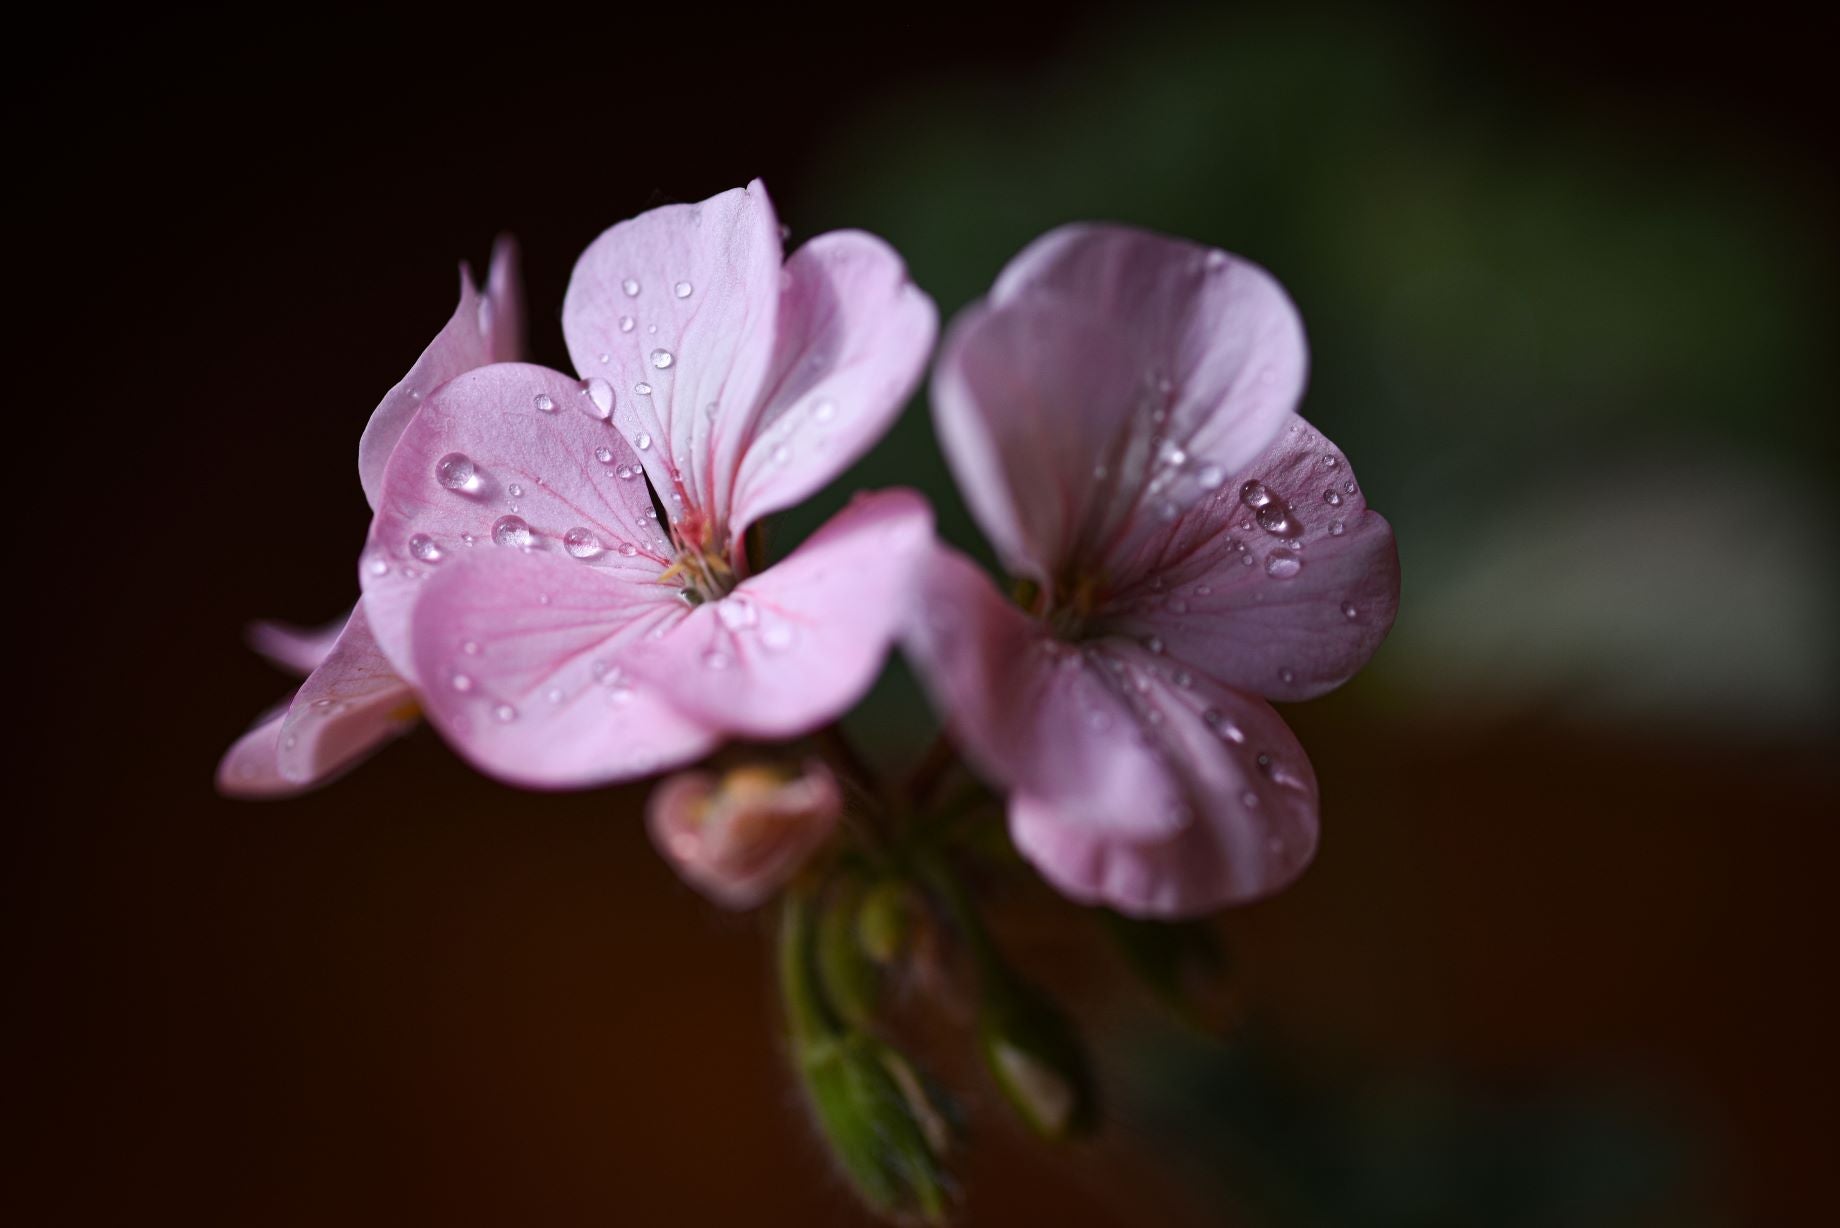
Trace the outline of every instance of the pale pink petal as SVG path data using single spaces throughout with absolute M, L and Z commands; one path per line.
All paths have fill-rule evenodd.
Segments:
M 360 601 L 327 658 L 309 676 L 294 697 L 282 725 L 277 756 L 278 771 L 288 780 L 307 785 L 329 779 L 378 747 L 414 727 L 420 714 L 413 694 L 381 654 L 370 631 Z
M 773 353 L 782 253 L 778 223 L 763 186 L 758 181 L 696 204 L 665 206 L 616 225 L 597 238 L 579 258 L 564 300 L 563 327 L 572 361 L 581 376 L 610 381 L 618 427 L 633 444 L 674 520 L 681 514 L 703 523 L 685 526 L 690 535 L 701 533 L 713 511 L 714 468 L 722 434 L 744 429 L 762 392 Z
M 281 725 L 285 716 L 285 706 L 265 716 L 230 748 L 221 759 L 216 772 L 216 788 L 223 796 L 245 799 L 281 798 L 302 792 L 310 786 L 289 780 L 280 774 L 277 761 Z
M 462 374 L 435 391 L 405 431 L 386 470 L 384 492 L 359 568 L 368 621 L 384 654 L 403 676 L 415 682 L 415 659 L 408 646 L 411 609 L 421 584 L 465 556 L 494 550 L 546 556 L 599 576 L 651 583 L 663 572 L 672 553 L 657 522 L 644 476 L 627 444 L 603 417 L 605 389 L 537 366 L 501 363 Z
M 1265 702 L 1201 679 L 1181 664 L 1156 657 L 1126 641 L 1099 641 L 1094 651 L 1131 700 L 1136 731 L 1160 751 L 1171 785 L 1181 795 L 1189 820 L 1175 832 L 1148 837 L 1099 831 L 1069 807 L 1066 792 L 1017 788 L 1010 802 L 1011 830 L 1019 850 L 1063 893 L 1080 902 L 1102 904 L 1132 915 L 1163 918 L 1198 915 L 1272 894 L 1292 882 L 1312 860 L 1318 838 L 1318 794 L 1313 770 L 1291 731 Z
M 484 297 L 475 290 L 469 269 L 462 264 L 460 301 L 452 316 L 401 381 L 388 392 L 372 414 L 360 440 L 359 470 L 362 487 L 373 511 L 379 507 L 383 494 L 383 475 L 392 450 L 424 400 L 436 387 L 467 371 L 490 363 L 515 361 L 523 358 L 524 318 L 518 250 L 514 241 L 502 236 L 495 247 Z
M 632 644 L 667 631 L 689 613 L 676 589 L 585 564 L 560 552 L 481 546 L 440 567 L 417 589 L 410 634 L 424 711 L 450 744 L 481 770 L 510 783 L 537 788 L 579 787 L 641 776 L 700 757 L 720 740 L 706 725 L 680 715 L 667 688 L 635 677 L 620 664 Z
M 819 726 L 846 711 L 874 681 L 911 600 L 914 574 L 931 541 L 931 511 L 923 499 L 911 491 L 893 490 L 860 496 L 785 559 L 741 584 L 729 596 L 700 606 L 661 638 L 641 642 L 624 659 L 635 675 L 668 692 L 680 710 L 727 732 L 761 738 L 793 736 Z
M 1133 546 L 1130 556 L 1113 555 L 1109 571 L 1117 586 L 1105 599 L 1091 627 L 1152 643 L 1226 685 L 1282 700 L 1307 699 L 1339 686 L 1366 663 L 1392 626 L 1399 599 L 1400 573 L 1392 528 L 1370 508 L 1345 456 L 1296 415 L 1265 452 L 1177 521 Z
M 793 778 L 760 766 L 736 769 L 720 779 L 707 772 L 682 772 L 660 783 L 647 801 L 647 825 L 656 847 L 683 879 L 723 906 L 739 909 L 757 907 L 780 889 L 831 834 L 842 811 L 842 795 L 834 776 L 821 762 L 812 761 Z
M 986 306 L 971 309 L 950 331 L 935 380 L 935 407 L 941 438 L 974 511 L 1012 569 L 1047 583 L 1071 564 L 1090 563 L 1089 553 L 1153 529 L 1202 496 L 1264 449 L 1302 393 L 1307 366 L 1301 323 L 1281 287 L 1256 265 L 1184 241 L 1123 227 L 1082 225 L 1050 232 L 1019 255 L 1001 276 Z
M 1122 667 L 1106 664 L 1082 645 L 1061 642 L 1048 627 L 1002 599 L 983 572 L 961 555 L 937 546 L 922 570 L 920 598 L 903 632 L 903 644 L 964 756 L 983 776 L 1000 787 L 1052 801 L 1060 818 L 1093 831 L 1147 837 L 1167 836 L 1185 826 L 1187 802 L 1172 780 L 1157 748 L 1139 737 L 1131 696 L 1123 688 Z
M 720 482 L 714 492 L 716 518 L 739 536 L 760 516 L 795 505 L 825 486 L 879 440 L 903 408 L 930 353 L 938 322 L 933 302 L 910 281 L 898 253 L 876 237 L 852 230 L 820 235 L 797 250 L 786 263 L 778 313 L 778 337 L 767 399 L 743 430 L 724 430 L 718 443 L 717 473 L 735 473 L 732 493 Z
M 261 621 L 250 625 L 247 636 L 251 647 L 279 668 L 301 676 L 311 673 L 330 653 L 352 616 L 349 610 L 345 615 L 319 627 L 308 628 L 272 621 Z

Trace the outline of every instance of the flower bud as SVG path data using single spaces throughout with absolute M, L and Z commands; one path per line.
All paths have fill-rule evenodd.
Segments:
M 647 822 L 654 844 L 685 880 L 721 905 L 737 909 L 751 908 L 772 897 L 831 834 L 842 811 L 841 793 L 829 769 L 812 760 L 797 774 L 757 763 L 733 769 L 719 778 L 708 772 L 681 772 L 660 783 L 647 802 Z
M 941 1161 L 951 1135 L 946 1116 L 913 1068 L 899 1052 L 864 1032 L 854 1031 L 801 1044 L 797 1059 L 818 1125 L 844 1173 L 866 1203 L 881 1214 L 942 1223 L 951 1195 L 950 1183 Z
M 980 1042 L 987 1067 L 1006 1098 L 1035 1134 L 1053 1142 L 1087 1133 L 1094 1125 L 1096 1100 L 1085 1052 L 1069 1018 L 1056 1004 L 1031 987 L 1013 979 L 998 992 L 988 994 L 979 1021 Z

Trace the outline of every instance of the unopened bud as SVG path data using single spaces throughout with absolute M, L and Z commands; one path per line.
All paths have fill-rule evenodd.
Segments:
M 987 998 L 978 1024 L 985 1062 L 1005 1097 L 1035 1134 L 1054 1142 L 1088 1133 L 1096 1119 L 1096 1100 L 1085 1051 L 1071 1022 L 1059 1006 L 1029 986 L 1012 981 L 1000 992 Z
M 951 1137 L 946 1114 L 904 1056 L 864 1032 L 853 1031 L 802 1045 L 798 1058 L 814 1115 L 842 1170 L 865 1202 L 881 1214 L 942 1223 L 951 1198 L 951 1186 L 941 1160 Z
M 669 778 L 656 788 L 648 801 L 647 822 L 654 844 L 685 880 L 723 906 L 739 909 L 752 908 L 773 896 L 832 833 L 843 806 L 836 780 L 822 763 L 812 761 L 796 774 L 766 765 L 749 765 L 731 770 L 719 778 L 708 772 L 683 772 Z
M 899 879 L 888 879 L 871 888 L 864 896 L 858 909 L 856 923 L 858 941 L 868 958 L 886 967 L 900 957 L 910 944 L 920 904 L 911 886 Z

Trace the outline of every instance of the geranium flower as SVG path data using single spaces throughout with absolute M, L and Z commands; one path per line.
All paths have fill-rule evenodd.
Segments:
M 774 739 L 806 732 L 844 711 L 873 681 L 902 612 L 915 564 L 930 539 L 930 513 L 919 496 L 897 490 L 861 497 L 783 561 L 759 573 L 745 545 L 750 525 L 821 488 L 881 436 L 914 386 L 935 334 L 936 312 L 887 245 L 857 231 L 823 234 L 783 260 L 778 222 L 760 183 L 697 203 L 656 209 L 604 232 L 579 259 L 564 302 L 563 329 L 580 381 L 537 366 L 503 364 L 467 373 L 430 396 L 392 453 L 360 573 L 369 617 L 385 655 L 418 687 L 428 716 L 475 765 L 514 784 L 561 787 L 633 777 L 697 757 L 728 735 Z
M 324 783 L 414 724 L 418 712 L 412 692 L 377 649 L 360 601 L 346 618 L 316 633 L 274 624 L 258 624 L 251 633 L 256 647 L 278 665 L 306 676 L 297 693 L 238 740 L 220 762 L 216 780 L 221 793 L 244 797 L 286 796 Z M 435 387 L 472 368 L 519 357 L 523 347 L 523 312 L 516 247 L 508 238 L 496 246 L 483 295 L 474 285 L 469 268 L 462 264 L 460 300 L 452 316 L 405 376 L 377 405 L 360 440 L 359 481 L 374 511 L 387 458 L 424 399 Z
M 986 300 L 966 309 L 947 334 L 933 382 L 936 428 L 963 494 L 1018 588 L 1014 605 L 966 558 L 941 548 L 928 564 L 905 643 L 968 759 L 1009 793 L 1010 830 L 1019 849 L 1064 894 L 1142 916 L 1192 915 L 1267 894 L 1289 883 L 1313 857 L 1318 831 L 1317 783 L 1303 748 L 1265 699 L 1302 700 L 1339 686 L 1371 656 L 1394 619 L 1400 578 L 1391 528 L 1367 505 L 1345 456 L 1294 413 L 1308 368 L 1301 324 L 1282 288 L 1256 265 L 1182 241 L 1115 226 L 1072 226 L 1045 235 L 1010 263 Z

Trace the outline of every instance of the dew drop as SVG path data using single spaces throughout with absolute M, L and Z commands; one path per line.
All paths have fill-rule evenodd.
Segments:
M 410 537 L 408 544 L 409 551 L 414 558 L 426 563 L 436 563 L 444 557 L 444 552 L 436 541 L 427 534 L 418 533 Z
M 481 654 L 482 649 L 480 644 L 477 641 L 469 640 L 461 643 L 461 651 L 465 654 L 471 656 L 477 656 Z
M 477 540 L 471 533 L 463 532 L 461 535 L 462 544 L 469 547 L 473 546 Z
M 1158 656 L 1164 652 L 1164 642 L 1158 637 L 1152 636 L 1144 641 L 1145 648 L 1151 653 Z
M 689 281 L 678 281 L 674 287 L 674 293 L 678 299 L 684 299 L 690 297 L 693 292 L 693 287 Z
M 835 402 L 828 399 L 818 401 L 813 410 L 813 414 L 817 421 L 829 421 L 835 416 L 836 408 Z
M 371 560 L 367 565 L 368 572 L 373 576 L 382 576 L 387 574 L 389 570 L 389 563 L 383 558 L 379 557 Z
M 1252 479 L 1243 484 L 1240 491 L 1241 502 L 1250 509 L 1260 509 L 1266 507 L 1273 501 L 1273 497 L 1263 483 L 1256 479 Z
M 651 436 L 647 433 L 640 432 L 633 441 L 636 448 L 641 451 L 645 451 L 650 449 L 652 442 Z
M 773 449 L 771 456 L 774 462 L 783 464 L 789 459 L 790 451 L 786 445 L 780 444 Z
M 463 693 L 470 692 L 473 687 L 473 680 L 468 674 L 457 672 L 450 677 L 450 684 L 454 690 Z
M 610 363 L 611 355 L 607 352 L 602 351 L 598 356 L 599 363 L 603 365 Z
M 614 406 L 614 393 L 611 384 L 605 379 L 594 377 L 586 382 L 585 391 L 593 406 L 596 416 L 604 421 L 610 417 Z
M 567 552 L 574 558 L 585 559 L 594 557 L 603 552 L 603 547 L 593 532 L 587 528 L 578 526 L 570 529 L 564 535 L 564 545 Z
M 1164 440 L 1159 446 L 1157 458 L 1159 464 L 1174 468 L 1178 468 L 1184 465 L 1188 459 L 1186 451 L 1179 445 L 1170 440 Z
M 657 348 L 652 351 L 650 355 L 651 364 L 657 369 L 666 369 L 672 366 L 674 362 L 674 357 L 670 351 L 662 348 Z
M 463 453 L 453 452 L 443 456 L 436 462 L 434 473 L 438 483 L 447 489 L 470 493 L 478 489 L 480 481 L 476 466 L 472 460 Z
M 1251 552 L 1247 552 L 1241 555 L 1241 561 L 1242 565 L 1250 567 L 1256 562 Z
M 653 393 L 653 388 L 649 383 L 641 381 L 635 384 L 634 389 L 635 393 L 642 396 L 649 396 Z
M 628 277 L 622 281 L 622 289 L 628 297 L 635 297 L 640 293 L 641 287 L 639 282 L 635 278 Z
M 618 323 L 619 331 L 623 333 L 630 333 L 634 330 L 636 323 L 634 319 L 630 316 L 620 316 Z
M 1287 684 L 1295 682 L 1295 671 L 1287 667 L 1280 670 L 1280 680 Z
M 551 687 L 545 693 L 545 697 L 548 702 L 552 704 L 560 704 L 564 698 L 564 693 L 560 687 Z
M 507 488 L 507 494 L 513 499 L 522 497 L 525 492 L 523 487 L 517 483 L 512 483 Z
M 1331 470 L 1336 468 L 1339 463 L 1338 458 L 1332 455 L 1324 455 L 1321 460 L 1321 466 L 1326 470 Z
M 1265 569 L 1267 574 L 1275 578 L 1286 579 L 1296 576 L 1302 570 L 1302 561 L 1293 553 L 1288 550 L 1280 549 L 1273 551 L 1266 561 Z
M 1266 531 L 1280 537 L 1288 537 L 1298 532 L 1298 525 L 1291 515 L 1289 507 L 1279 502 L 1273 501 L 1259 507 L 1255 514 L 1255 518 L 1260 527 Z
M 605 445 L 600 445 L 595 448 L 594 453 L 596 460 L 604 464 L 611 464 L 614 458 L 613 450 Z
M 622 542 L 618 548 L 618 553 L 624 557 L 634 557 L 638 552 L 637 548 L 632 542 Z
M 1210 491 L 1218 489 L 1225 482 L 1225 475 L 1220 465 L 1209 463 L 1202 466 L 1196 476 L 1196 480 L 1202 489 Z
M 733 596 L 716 603 L 716 610 L 719 620 L 731 631 L 743 630 L 755 626 L 759 620 L 758 611 L 752 602 L 742 596 Z
M 1335 520 L 1329 527 L 1329 531 L 1330 535 L 1339 537 L 1345 533 L 1345 525 L 1341 520 Z
M 1342 495 L 1334 489 L 1330 488 L 1325 490 L 1323 494 L 1323 498 L 1324 502 L 1331 506 L 1340 506 L 1343 501 Z
M 538 393 L 534 399 L 535 407 L 540 411 L 546 413 L 552 413 L 556 410 L 555 401 L 546 393 Z
M 1352 494 L 1356 493 L 1356 484 L 1352 481 L 1345 482 L 1344 489 L 1345 493 L 1352 495 Z
M 515 515 L 505 515 L 495 521 L 492 528 L 492 536 L 494 543 L 501 546 L 526 547 L 531 543 L 532 535 L 529 525 L 522 518 Z
M 1344 602 L 1341 606 L 1341 610 L 1345 618 L 1352 621 L 1358 617 L 1358 610 L 1351 602 Z
M 507 724 L 516 720 L 518 713 L 516 708 L 509 703 L 501 702 L 493 707 L 492 712 L 494 719 L 501 724 Z

